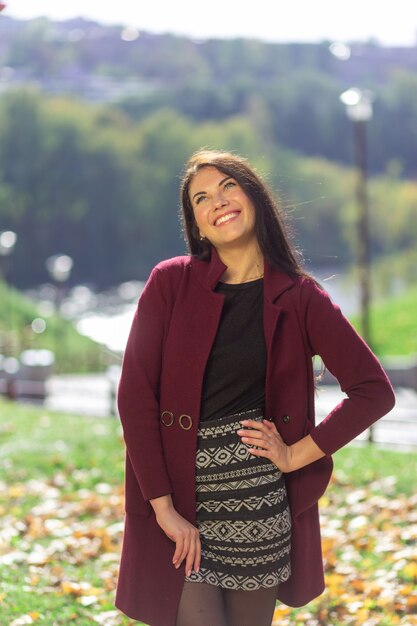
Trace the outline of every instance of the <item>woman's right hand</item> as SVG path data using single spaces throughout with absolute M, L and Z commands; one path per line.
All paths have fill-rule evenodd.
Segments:
M 171 496 L 167 495 L 151 500 L 150 502 L 154 510 L 157 522 L 168 538 L 176 544 L 173 560 L 174 566 L 178 569 L 185 559 L 185 572 L 188 577 L 193 570 L 198 573 L 201 557 L 201 545 L 198 529 L 190 523 L 177 512 L 173 506 Z

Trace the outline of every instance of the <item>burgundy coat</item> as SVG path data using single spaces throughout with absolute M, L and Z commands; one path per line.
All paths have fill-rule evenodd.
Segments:
M 154 626 L 174 626 L 184 578 L 184 566 L 176 570 L 172 564 L 174 545 L 159 528 L 148 500 L 171 492 L 176 511 L 195 524 L 195 456 L 203 376 L 222 312 L 223 296 L 213 291 L 226 268 L 214 250 L 208 263 L 186 255 L 162 262 L 153 270 L 139 301 L 124 357 L 118 400 L 126 445 L 126 520 L 116 604 L 128 616 Z M 393 407 L 394 395 L 388 379 L 376 358 L 327 295 L 309 278 L 292 278 L 266 263 L 264 282 L 264 329 L 267 351 L 266 394 L 266 417 L 273 419 L 285 442 L 290 445 L 309 433 L 326 456 L 300 470 L 285 474 L 292 519 L 291 578 L 278 587 L 278 599 L 290 606 L 302 606 L 323 592 L 324 582 L 317 501 L 325 491 L 332 471 L 331 454 L 350 441 Z M 335 375 L 347 397 L 316 427 L 314 421 L 314 383 L 312 356 L 321 355 L 327 369 Z

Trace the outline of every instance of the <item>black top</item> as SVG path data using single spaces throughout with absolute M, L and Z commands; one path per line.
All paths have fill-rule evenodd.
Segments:
M 266 352 L 263 328 L 263 279 L 240 284 L 219 283 L 215 290 L 225 296 L 222 314 L 217 333 L 207 364 L 203 385 L 200 421 L 211 420 L 243 411 L 264 406 L 265 400 Z

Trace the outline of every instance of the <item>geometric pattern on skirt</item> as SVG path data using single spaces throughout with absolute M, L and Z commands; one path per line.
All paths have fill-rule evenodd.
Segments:
M 193 572 L 185 580 L 191 582 L 204 582 L 228 589 L 255 590 L 264 587 L 271 587 L 287 580 L 290 575 L 291 520 L 284 479 L 281 471 L 269 460 L 251 455 L 246 444 L 242 443 L 236 431 L 242 428 L 240 421 L 246 419 L 263 420 L 262 409 L 255 409 L 199 424 L 196 460 L 196 496 L 197 506 L 196 515 L 202 550 L 201 566 L 198 573 Z

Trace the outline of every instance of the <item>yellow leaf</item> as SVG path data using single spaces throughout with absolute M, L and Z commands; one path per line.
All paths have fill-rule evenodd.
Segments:
M 374 598 L 380 595 L 381 589 L 382 589 L 381 585 L 377 582 L 376 581 L 372 581 L 368 584 L 367 589 L 367 595 Z
M 356 611 L 355 618 L 356 618 L 355 625 L 360 625 L 365 623 L 369 618 L 369 610 L 365 608 L 361 608 Z
M 324 537 L 322 540 L 322 547 L 324 554 L 333 549 L 337 542 L 336 538 L 332 537 Z
M 398 590 L 398 592 L 399 594 L 407 597 L 413 593 L 413 587 L 411 584 L 407 584 L 403 586 Z
M 67 595 L 73 594 L 74 595 L 80 595 L 83 593 L 81 589 L 79 584 L 69 581 L 61 581 L 61 593 Z
M 283 606 L 280 606 L 275 609 L 273 619 L 274 621 L 289 614 L 292 610 L 290 608 L 282 605 Z
M 415 561 L 414 563 L 410 563 L 405 566 L 403 570 L 403 573 L 408 577 L 415 579 L 417 579 L 417 564 Z
M 363 592 L 366 588 L 366 586 L 367 586 L 363 580 L 359 579 L 355 579 L 351 581 L 351 587 L 358 593 L 359 593 Z
M 408 612 L 417 613 L 417 596 L 415 595 L 410 595 L 407 599 L 406 604 Z
M 82 595 L 85 596 L 94 596 L 102 594 L 104 591 L 104 590 L 100 588 L 90 587 L 88 588 L 83 588 L 83 592 Z
M 25 494 L 25 490 L 23 485 L 11 485 L 8 491 L 8 494 L 12 499 L 21 497 Z

